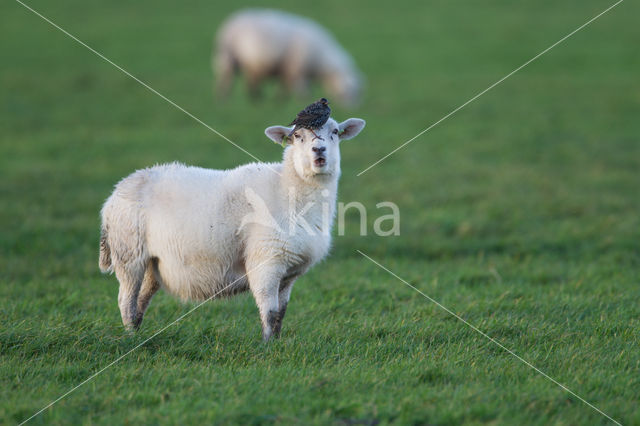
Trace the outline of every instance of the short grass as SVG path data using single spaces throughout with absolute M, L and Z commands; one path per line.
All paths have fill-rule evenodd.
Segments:
M 359 178 L 355 174 L 611 4 L 603 0 L 447 2 L 328 1 L 320 2 L 276 2 L 272 5 L 310 15 L 328 26 L 357 59 L 368 80 L 367 96 L 358 111 L 334 108 L 336 117 L 360 116 L 369 122 L 361 137 L 344 144 L 340 200 L 363 202 L 369 209 L 369 232 L 378 213 L 374 204 L 389 199 L 402 209 L 400 237 L 357 236 L 357 216 L 349 215 L 346 236 L 336 236 L 331 257 L 297 282 L 281 340 L 262 345 L 256 309 L 250 295 L 206 304 L 43 413 L 33 423 L 70 424 L 206 423 L 227 424 L 463 424 L 598 424 L 608 420 L 358 254 L 360 249 L 620 422 L 640 424 L 640 290 L 640 101 L 637 4 L 629 0 Z M 97 267 L 98 211 L 115 182 L 136 168 L 173 160 L 215 168 L 229 168 L 251 159 L 11 0 L 0 4 L 0 130 L 0 424 L 19 423 L 191 308 L 162 293 L 156 296 L 139 334 L 127 335 L 120 325 L 115 277 L 100 275 Z M 214 28 L 239 4 L 229 1 L 48 2 L 32 0 L 28 3 L 262 159 L 277 160 L 281 150 L 261 134 L 267 125 L 286 122 L 306 102 L 268 98 L 257 104 L 249 103 L 240 84 L 228 103 L 215 102 L 211 96 L 210 51 Z

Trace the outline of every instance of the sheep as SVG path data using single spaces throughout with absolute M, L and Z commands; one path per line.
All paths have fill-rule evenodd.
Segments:
M 292 127 L 270 126 L 264 132 L 274 142 L 287 142 L 281 163 L 251 163 L 229 170 L 214 170 L 172 163 L 139 170 L 120 181 L 102 207 L 99 267 L 103 273 L 114 272 L 119 282 L 118 304 L 124 326 L 132 331 L 138 329 L 152 297 L 160 287 L 181 299 L 195 301 L 228 296 L 250 290 L 258 307 L 264 340 L 279 336 L 294 282 L 312 266 L 327 256 L 331 241 L 330 233 L 335 212 L 340 165 L 339 141 L 354 138 L 365 126 L 364 120 L 351 118 L 339 124 L 331 117 L 324 126 L 314 132 L 301 128 L 288 137 Z
M 285 91 L 300 94 L 307 94 L 309 80 L 321 80 L 328 93 L 346 105 L 354 106 L 358 102 L 361 86 L 361 74 L 350 55 L 344 50 L 327 30 L 312 20 L 296 15 L 276 10 L 264 9 L 248 9 L 233 14 L 223 23 L 215 38 L 212 65 L 217 81 L 215 91 L 225 97 L 229 92 L 235 72 L 241 71 L 246 74 L 250 95 L 258 98 L 260 85 L 266 77 L 280 77 Z

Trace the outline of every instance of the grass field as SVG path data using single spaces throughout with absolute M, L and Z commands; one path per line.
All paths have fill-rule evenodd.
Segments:
M 338 120 L 354 115 L 368 120 L 367 129 L 356 139 L 343 144 L 340 201 L 362 201 L 369 209 L 369 231 L 376 216 L 375 203 L 390 200 L 402 209 L 400 237 L 358 236 L 357 216 L 350 215 L 345 236 L 336 236 L 331 256 L 296 283 L 281 339 L 264 345 L 252 296 L 207 303 L 32 420 L 36 423 L 67 424 L 213 423 L 220 424 L 478 424 L 608 424 L 606 418 L 355 252 L 363 251 L 621 423 L 640 424 L 640 81 L 638 3 L 626 1 L 361 177 L 357 173 L 613 3 L 602 0 L 446 2 L 327 1 L 321 2 L 275 2 L 271 5 L 314 17 L 333 31 L 367 76 L 368 88 L 362 107 L 354 111 L 333 107 Z M 174 160 L 211 168 L 230 168 L 251 159 L 12 0 L 0 4 L 0 316 L 0 424 L 18 424 L 192 308 L 161 292 L 155 297 L 139 334 L 124 333 L 117 305 L 117 280 L 98 272 L 99 209 L 115 182 L 135 169 Z M 265 126 L 288 122 L 306 102 L 268 98 L 256 105 L 249 102 L 240 83 L 228 103 L 215 102 L 211 94 L 210 50 L 213 33 L 224 17 L 239 6 L 231 1 L 48 2 L 32 0 L 27 3 L 260 158 L 276 162 L 282 150 L 263 136 Z

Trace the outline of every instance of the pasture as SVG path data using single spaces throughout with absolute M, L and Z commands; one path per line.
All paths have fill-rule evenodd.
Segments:
M 35 424 L 207 424 L 606 424 L 608 419 L 491 342 L 356 252 L 362 251 L 624 425 L 640 423 L 640 369 L 640 73 L 638 3 L 626 1 L 361 176 L 359 172 L 612 4 L 603 0 L 447 2 L 327 1 L 323 2 L 273 2 L 271 6 L 310 16 L 329 28 L 352 55 L 368 79 L 363 105 L 352 111 L 333 104 L 335 118 L 363 117 L 368 125 L 356 140 L 343 142 L 339 202 L 359 201 L 367 207 L 369 236 L 360 236 L 357 213 L 349 211 L 344 236 L 336 235 L 330 257 L 296 282 L 280 339 L 262 344 L 257 310 L 250 294 L 205 304 L 30 421 Z M 155 296 L 137 335 L 124 332 L 117 305 L 117 280 L 98 271 L 99 210 L 115 183 L 135 169 L 174 160 L 209 168 L 230 168 L 252 159 L 14 1 L 0 4 L 0 108 L 0 424 L 21 422 L 194 307 L 161 292 Z M 267 125 L 287 124 L 308 100 L 279 99 L 272 84 L 261 102 L 251 103 L 239 81 L 227 103 L 213 100 L 210 55 L 215 28 L 239 5 L 230 1 L 49 2 L 29 0 L 32 7 L 259 158 L 279 162 L 282 148 L 263 136 Z M 381 201 L 393 201 L 401 210 L 401 235 L 381 238 L 371 232 Z

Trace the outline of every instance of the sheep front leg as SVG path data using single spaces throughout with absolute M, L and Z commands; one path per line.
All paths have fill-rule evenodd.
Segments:
M 260 100 L 262 96 L 261 83 L 262 85 L 263 76 L 257 72 L 253 72 L 249 71 L 247 74 L 247 81 L 250 98 L 254 101 Z
M 279 310 L 279 303 L 278 299 L 280 283 L 283 273 L 278 265 L 259 265 L 254 267 L 248 266 L 249 274 L 248 272 L 249 285 L 259 310 L 262 327 L 262 332 L 264 341 L 268 341 L 273 335 L 278 335 L 281 325 L 281 318 Z
M 279 299 L 279 306 L 278 311 L 279 315 L 278 328 L 274 332 L 275 336 L 279 337 L 282 325 L 283 320 L 286 312 L 292 289 L 296 278 L 286 278 L 282 280 L 280 287 L 278 301 Z
M 214 86 L 214 96 L 217 96 L 221 98 L 228 98 L 232 85 L 235 71 L 233 55 L 225 48 L 220 48 L 214 57 L 213 63 L 213 67 L 215 75 Z

